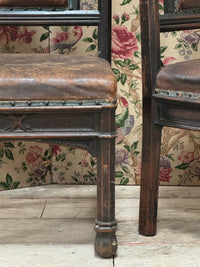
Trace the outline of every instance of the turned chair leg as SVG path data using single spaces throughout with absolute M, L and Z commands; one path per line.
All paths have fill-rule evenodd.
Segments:
M 96 237 L 95 242 L 95 251 L 102 257 L 111 257 L 116 254 L 117 248 L 117 241 L 115 231 L 116 233 L 117 224 L 115 218 L 115 140 L 112 136 L 111 138 L 103 138 L 98 141 L 98 150 L 100 152 L 97 158 L 98 169 L 97 172 L 97 218 L 95 222 Z
M 143 125 L 145 128 L 143 132 L 143 137 L 142 160 L 142 175 L 141 180 L 140 201 L 139 224 L 139 232 L 143 235 L 152 236 L 156 234 L 157 222 L 157 213 L 158 197 L 159 177 L 160 157 L 161 135 L 162 127 L 158 125 L 152 124 L 150 126 L 148 121 L 147 123 L 148 125 Z

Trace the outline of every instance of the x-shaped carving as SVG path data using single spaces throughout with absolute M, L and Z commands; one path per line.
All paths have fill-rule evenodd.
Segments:
M 24 131 L 30 130 L 31 129 L 30 126 L 28 126 L 24 125 L 23 121 L 27 116 L 26 114 L 18 115 L 10 114 L 12 115 L 7 116 L 7 118 L 12 120 L 13 122 L 13 124 L 4 130 L 12 132 L 13 131 L 17 129 L 18 128 Z

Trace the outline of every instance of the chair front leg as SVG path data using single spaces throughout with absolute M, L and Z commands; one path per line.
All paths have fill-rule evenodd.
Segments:
M 102 257 L 111 257 L 116 254 L 117 248 L 117 241 L 115 231 L 116 233 L 117 223 L 115 219 L 115 138 L 111 137 L 112 138 L 103 138 L 98 140 L 98 151 L 97 162 L 98 166 L 97 175 L 97 218 L 95 222 L 96 237 L 95 242 L 95 251 Z

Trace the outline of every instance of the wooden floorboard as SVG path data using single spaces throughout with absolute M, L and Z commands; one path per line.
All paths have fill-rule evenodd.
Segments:
M 160 194 L 158 214 L 158 231 L 156 237 L 146 237 L 138 234 L 138 222 L 139 190 L 139 186 L 116 186 L 116 217 L 118 221 L 118 229 L 117 234 L 119 246 L 117 255 L 114 259 L 102 259 L 95 255 L 93 248 L 95 233 L 93 229 L 93 225 L 96 214 L 96 186 L 74 186 L 51 185 L 47 186 L 22 189 L 0 192 L 0 266 L 33 266 L 94 267 L 98 266 L 107 267 L 139 266 L 162 267 L 168 266 L 175 267 L 200 267 L 200 200 L 199 187 L 160 187 Z

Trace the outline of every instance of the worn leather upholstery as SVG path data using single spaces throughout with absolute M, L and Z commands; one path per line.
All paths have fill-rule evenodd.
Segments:
M 198 0 L 178 0 L 178 8 L 180 9 L 195 8 L 200 8 L 200 1 Z
M 157 88 L 166 89 L 166 90 L 183 91 L 191 92 L 196 93 L 200 93 L 200 77 L 199 73 L 200 69 L 200 59 L 194 59 L 196 60 L 191 60 L 168 65 L 161 69 L 157 77 Z
M 68 1 L 66 0 L 0 0 L 0 6 L 5 6 L 11 7 L 9 6 L 16 7 L 28 7 L 45 6 L 56 6 L 54 7 L 62 6 L 66 6 L 68 5 Z
M 46 55 L 38 54 L 34 55 L 26 54 L 1 54 L 0 71 L 1 75 L 0 80 L 0 100 L 58 100 L 56 99 L 70 100 L 83 99 L 81 100 L 100 99 L 105 99 L 109 101 L 116 97 L 116 82 L 109 64 L 106 60 L 94 57 L 78 57 L 63 55 Z

